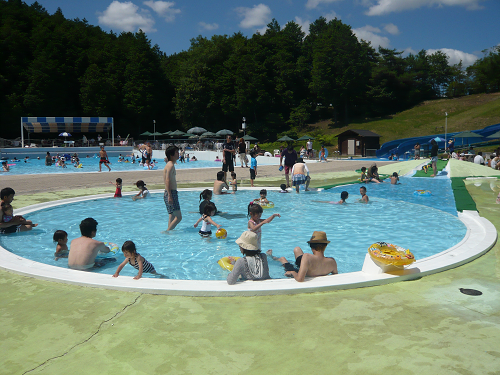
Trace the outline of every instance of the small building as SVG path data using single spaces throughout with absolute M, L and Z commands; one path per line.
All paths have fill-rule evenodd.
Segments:
M 380 135 L 368 130 L 351 129 L 337 135 L 339 151 L 340 155 L 359 156 L 376 156 L 376 152 L 380 147 Z

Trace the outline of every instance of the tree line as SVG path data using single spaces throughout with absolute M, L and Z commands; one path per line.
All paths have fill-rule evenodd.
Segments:
M 193 38 L 189 50 L 168 56 L 149 40 L 144 32 L 115 34 L 91 25 L 84 19 L 67 20 L 59 8 L 52 16 L 37 2 L 29 6 L 20 0 L 0 0 L 0 123 L 3 138 L 17 137 L 20 116 L 113 116 L 118 133 L 136 137 L 146 130 L 152 130 L 152 121 L 156 120 L 156 130 L 161 132 L 198 126 L 215 131 L 225 127 L 234 131 L 240 127 L 242 117 L 246 117 L 249 132 L 271 140 L 287 132 L 297 132 L 316 120 L 332 118 L 333 126 L 344 126 L 353 118 L 383 116 L 409 108 L 425 100 L 500 90 L 500 47 L 493 48 L 473 65 L 464 69 L 461 63 L 450 66 L 447 55 L 439 51 L 429 55 L 425 50 L 404 57 L 402 52 L 392 49 L 374 48 L 367 42 L 357 40 L 350 26 L 337 19 L 328 21 L 322 17 L 310 24 L 309 34 L 305 34 L 297 23 L 292 21 L 281 27 L 274 18 L 265 32 L 247 37 L 240 33 Z

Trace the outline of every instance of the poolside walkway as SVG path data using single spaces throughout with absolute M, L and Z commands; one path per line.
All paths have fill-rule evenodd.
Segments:
M 498 242 L 487 254 L 471 263 L 449 271 L 425 277 L 419 280 L 360 289 L 308 294 L 259 297 L 177 297 L 105 290 L 42 281 L 0 270 L 0 321 L 2 325 L 0 336 L 0 374 L 176 374 L 277 374 L 296 373 L 321 374 L 498 374 L 500 367 L 500 249 Z M 34 202 L 113 191 L 108 183 L 112 173 L 84 181 L 58 180 L 43 180 L 39 189 L 39 175 L 19 180 L 2 180 L 2 187 L 11 185 L 17 192 L 15 208 Z M 351 172 L 363 165 L 332 162 L 309 164 L 313 177 L 322 182 L 341 181 L 359 175 Z M 476 203 L 480 213 L 500 229 L 500 206 L 494 203 L 495 192 L 469 183 L 467 187 Z M 263 171 L 271 186 L 278 186 L 282 179 L 276 168 Z M 416 162 L 405 162 L 382 167 L 395 171 L 411 170 Z M 188 176 L 178 171 L 179 180 L 203 183 L 199 175 Z M 470 296 L 460 293 L 459 288 L 471 288 L 482 291 L 482 296 Z M 155 185 L 151 172 L 144 170 L 139 177 Z M 432 236 L 432 227 L 440 223 L 429 223 L 428 236 Z M 341 250 L 332 246 L 332 255 Z

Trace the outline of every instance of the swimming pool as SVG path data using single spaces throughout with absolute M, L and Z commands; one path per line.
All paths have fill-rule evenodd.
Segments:
M 25 164 L 24 160 L 15 163 L 9 160 L 10 171 L 5 173 L 17 175 L 22 174 L 35 174 L 68 173 L 82 173 L 95 172 L 99 171 L 99 158 L 91 156 L 90 158 L 82 157 L 80 160 L 83 168 L 76 168 L 70 163 L 66 162 L 67 168 L 56 167 L 54 164 L 46 167 L 44 159 L 31 158 Z M 111 170 L 120 172 L 131 171 L 137 171 L 144 170 L 144 167 L 139 165 L 138 162 L 134 163 L 118 162 L 118 157 L 109 157 Z M 183 163 L 179 162 L 176 165 L 176 169 L 201 168 L 221 168 L 221 162 L 208 161 L 204 160 L 198 160 Z M 163 169 L 165 166 L 165 161 L 162 159 L 156 159 L 157 163 L 157 169 Z M 105 165 L 102 165 L 102 171 L 108 171 Z
M 429 197 L 417 197 L 412 194 L 416 187 L 425 188 L 427 182 L 409 178 L 403 180 L 403 185 L 377 184 L 367 185 L 371 203 L 367 205 L 353 202 L 359 197 L 359 185 L 352 185 L 323 191 L 304 194 L 280 194 L 269 190 L 268 198 L 276 203 L 274 209 L 264 210 L 263 219 L 276 212 L 283 215 L 263 227 L 262 247 L 264 251 L 272 247 L 275 255 L 293 259 L 293 247 L 300 246 L 307 250 L 307 242 L 313 230 L 325 230 L 331 242 L 325 255 L 336 257 L 340 273 L 360 271 L 368 246 L 377 241 L 385 241 L 394 243 L 410 249 L 419 260 L 447 249 L 461 241 L 466 232 L 465 226 L 456 216 L 453 197 L 444 199 L 452 193 L 448 180 L 434 181 L 434 195 Z M 99 222 L 97 239 L 121 244 L 127 240 L 134 240 L 139 252 L 154 265 L 157 271 L 173 279 L 192 280 L 223 280 L 228 274 L 217 265 L 217 260 L 228 255 L 239 256 L 239 250 L 234 241 L 247 227 L 246 208 L 249 201 L 258 196 L 258 191 L 238 191 L 236 195 L 215 196 L 214 200 L 219 210 L 229 213 L 221 218 L 216 216 L 214 220 L 228 230 L 228 239 L 201 239 L 193 225 L 199 217 L 198 211 L 199 191 L 182 191 L 179 196 L 184 219 L 174 231 L 168 234 L 160 234 L 167 226 L 168 215 L 164 206 L 162 194 L 153 194 L 149 199 L 133 202 L 129 196 L 119 199 L 95 199 L 53 207 L 31 213 L 26 217 L 42 224 L 31 232 L 0 237 L 1 245 L 17 255 L 40 262 L 67 268 L 67 260 L 61 259 L 55 262 L 52 255 L 56 246 L 52 242 L 52 233 L 58 229 L 65 229 L 69 234 L 70 240 L 80 235 L 78 225 L 84 217 L 93 217 Z M 315 201 L 337 201 L 342 190 L 351 192 L 346 206 L 320 203 Z M 283 278 L 283 270 L 279 263 L 270 260 L 270 273 L 273 278 Z M 118 263 L 103 268 L 97 272 L 113 274 Z M 137 273 L 132 267 L 128 266 L 120 274 L 132 276 Z M 403 197 L 418 204 L 400 201 Z M 116 260 L 123 261 L 123 256 L 119 253 Z M 444 211 L 432 207 L 438 204 Z

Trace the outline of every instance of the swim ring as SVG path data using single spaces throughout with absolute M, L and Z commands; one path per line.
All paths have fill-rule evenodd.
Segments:
M 405 249 L 400 246 L 389 243 L 381 242 L 377 242 L 368 247 L 368 252 L 373 260 L 377 262 L 381 263 L 385 265 L 392 265 L 396 266 L 401 267 L 408 265 L 414 262 L 415 258 L 413 254 L 407 249 Z
M 427 190 L 416 190 L 415 192 L 414 190 L 414 195 L 419 196 L 430 196 L 432 195 L 431 191 Z
M 104 244 L 111 250 L 107 253 L 105 253 L 99 252 L 96 257 L 97 258 L 101 259 L 105 258 L 109 258 L 115 256 L 117 251 L 120 249 L 118 245 L 114 243 L 110 242 L 104 242 Z
M 224 257 L 219 260 L 218 263 L 220 267 L 229 271 L 232 271 L 234 267 L 234 264 L 240 257 L 236 257 L 226 256 L 228 257 Z M 232 264 L 231 261 L 235 262 Z
M 261 203 L 260 199 L 258 198 L 253 201 L 254 204 L 258 204 L 259 205 L 264 209 L 274 208 L 274 203 L 270 201 L 266 204 L 267 203 Z

